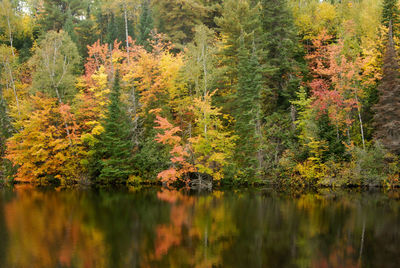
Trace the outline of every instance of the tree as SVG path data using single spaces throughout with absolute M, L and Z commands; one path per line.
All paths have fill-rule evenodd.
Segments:
M 236 133 L 239 137 L 237 144 L 235 159 L 238 160 L 239 167 L 247 177 L 254 177 L 255 173 L 261 173 L 263 166 L 262 139 L 262 114 L 261 105 L 262 83 L 262 75 L 260 66 L 256 52 L 254 47 L 251 53 L 245 48 L 243 38 L 239 49 L 238 82 L 235 99 L 235 116 L 236 122 L 235 127 Z
M 32 97 L 29 104 L 31 111 L 27 113 L 25 117 L 17 120 L 15 124 L 16 129 L 20 129 L 20 131 L 12 136 L 7 142 L 7 153 L 6 158 L 10 160 L 18 169 L 15 179 L 19 181 L 39 182 L 43 179 L 59 179 L 63 182 L 70 180 L 76 180 L 80 177 L 82 170 L 80 164 L 79 144 L 80 142 L 76 133 L 76 125 L 74 117 L 70 111 L 70 107 L 65 104 L 60 104 L 56 98 L 49 98 L 40 93 Z
M 114 84 L 110 96 L 110 101 L 105 119 L 103 123 L 104 132 L 100 135 L 97 150 L 100 157 L 98 160 L 99 168 L 99 176 L 98 181 L 106 183 L 124 183 L 132 173 L 133 165 L 132 167 L 133 147 L 131 138 L 129 117 L 128 119 L 125 106 L 121 100 L 119 73 L 117 72 L 114 79 Z
M 263 72 L 267 79 L 266 85 L 269 89 L 265 96 L 264 105 L 266 110 L 271 109 L 266 113 L 271 113 L 271 111 L 281 108 L 288 109 L 290 100 L 294 98 L 300 81 L 298 76 L 305 68 L 303 57 L 302 49 L 296 35 L 296 31 L 292 15 L 287 5 L 287 0 L 261 0 L 261 11 L 260 18 L 262 25 L 263 42 L 261 43 L 262 51 L 262 55 L 261 62 L 269 68 Z
M 5 154 L 6 150 L 6 141 L 12 134 L 13 129 L 11 123 L 11 119 L 9 116 L 7 109 L 7 104 L 3 96 L 3 92 L 1 86 L 0 89 L 0 178 L 7 174 L 4 173 L 6 173 L 4 169 L 6 162 L 5 164 L 6 159 L 4 159 Z
M 17 16 L 16 16 L 12 6 L 12 2 L 9 0 L 3 0 L 0 4 L 0 22 L 1 28 L 6 29 L 5 32 L 8 37 L 9 45 L 10 45 L 12 49 L 14 47 L 13 40 L 14 42 L 15 29 L 15 25 L 17 20 Z M 14 57 L 14 50 L 12 50 L 13 55 Z
M 261 26 L 259 18 L 259 10 L 258 6 L 252 7 L 249 0 L 226 0 L 223 4 L 221 15 L 221 17 L 215 18 L 215 21 L 221 34 L 222 39 L 220 44 L 221 64 L 223 72 L 221 76 L 222 87 L 226 87 L 226 90 L 229 91 L 231 87 L 236 85 L 238 76 L 237 72 L 238 60 L 238 51 L 240 44 L 240 37 L 244 34 L 244 43 L 248 49 L 254 41 L 257 45 L 259 43 L 261 34 Z M 220 92 L 221 94 L 226 92 Z
M 53 31 L 49 31 L 41 41 L 35 50 L 35 54 L 31 59 L 31 63 L 35 69 L 33 76 L 33 90 L 47 93 L 49 96 L 56 97 L 61 104 L 73 98 L 75 91 L 75 76 L 77 65 L 80 61 L 76 46 L 66 32 L 62 31 L 58 32 Z
M 152 2 L 156 10 L 155 15 L 158 30 L 168 35 L 168 40 L 172 42 L 177 49 L 181 50 L 185 44 L 191 42 L 194 35 L 194 27 L 199 24 L 201 24 L 203 20 L 207 15 L 209 11 L 200 0 L 189 0 L 185 1 L 175 0 L 156 0 Z
M 187 185 L 189 182 L 189 177 L 190 173 L 197 171 L 191 162 L 190 164 L 190 145 L 183 142 L 181 137 L 176 134 L 182 131 L 181 129 L 172 125 L 167 119 L 157 115 L 155 121 L 158 125 L 154 127 L 160 130 L 155 139 L 159 143 L 170 146 L 170 167 L 166 170 L 159 173 L 157 177 L 164 183 L 167 185 L 169 185 L 175 182 L 179 179 L 183 180 Z
M 400 120 L 398 115 L 400 114 L 400 78 L 399 67 L 392 34 L 392 27 L 390 27 L 386 50 L 384 57 L 383 76 L 378 89 L 379 91 L 379 102 L 374 106 L 375 114 L 374 118 L 375 126 L 375 138 L 381 141 L 386 148 L 387 149 L 395 153 L 400 153 Z
M 149 0 L 142 0 L 141 10 L 138 27 L 138 36 L 137 38 L 138 44 L 142 45 L 148 50 L 150 49 L 148 40 L 151 38 L 151 32 L 154 28 L 153 23 L 152 11 L 151 10 Z
M 382 24 L 388 28 L 391 23 L 393 27 L 393 34 L 398 37 L 399 37 L 400 31 L 400 11 L 398 5 L 398 0 L 385 0 L 383 1 L 382 20 Z
M 69 23 L 77 23 L 79 17 L 85 15 L 87 5 L 87 1 L 77 0 L 43 0 L 43 10 L 39 14 L 39 23 L 41 26 L 41 30 L 45 33 L 50 30 L 57 31 L 57 32 L 65 28 L 65 23 L 70 19 Z
M 215 181 L 218 181 L 224 178 L 225 168 L 230 164 L 229 161 L 233 155 L 233 153 L 237 136 L 235 135 L 225 127 L 221 119 L 222 117 L 221 109 L 211 105 L 213 93 L 205 93 L 207 94 L 193 99 L 194 122 L 193 137 L 188 139 L 191 145 L 193 152 L 193 159 L 197 172 L 197 179 L 191 179 L 191 185 L 198 188 L 209 187 L 205 181 L 205 179 L 210 178 Z
M 17 83 L 15 75 L 17 63 L 18 59 L 14 52 L 14 47 L 9 47 L 5 45 L 0 45 L 0 64 L 2 73 L 1 77 L 3 81 L 2 86 L 4 85 L 7 89 L 11 88 L 15 101 L 15 106 L 19 116 L 20 114 L 20 98 L 19 93 L 17 87 Z

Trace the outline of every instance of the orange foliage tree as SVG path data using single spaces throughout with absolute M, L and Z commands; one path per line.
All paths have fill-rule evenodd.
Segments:
M 182 131 L 179 127 L 174 127 L 167 119 L 160 116 L 156 116 L 156 123 L 159 125 L 154 128 L 159 129 L 164 133 L 157 133 L 156 141 L 169 146 L 173 148 L 170 151 L 171 159 L 171 167 L 168 169 L 158 174 L 158 178 L 159 178 L 168 185 L 174 182 L 178 179 L 183 179 L 188 183 L 189 179 L 188 178 L 189 173 L 196 171 L 195 167 L 189 163 L 190 152 L 190 148 L 188 144 L 183 144 L 181 137 L 177 136 L 177 133 Z
M 66 104 L 59 104 L 57 99 L 38 94 L 30 99 L 32 111 L 30 115 L 25 118 L 16 121 L 16 126 L 22 126 L 21 130 L 7 141 L 7 153 L 6 158 L 10 160 L 14 165 L 18 166 L 18 171 L 15 177 L 16 181 L 28 181 L 26 182 L 40 181 L 40 179 L 57 178 L 64 182 L 69 179 L 75 179 L 79 178 L 81 170 L 79 161 L 80 155 L 80 141 L 76 133 L 77 127 L 74 116 L 70 110 L 70 106 Z

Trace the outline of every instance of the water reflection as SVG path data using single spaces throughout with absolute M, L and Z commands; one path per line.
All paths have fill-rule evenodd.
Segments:
M 251 190 L 235 191 L 215 191 L 209 194 L 192 195 L 177 191 L 154 188 L 131 192 L 119 191 L 69 190 L 64 191 L 40 190 L 24 186 L 18 186 L 12 189 L 0 189 L 0 267 L 358 267 L 362 266 L 383 267 L 397 267 L 400 263 L 399 247 L 400 243 L 400 192 L 383 193 L 331 192 L 327 191 L 316 194 L 304 194 L 296 197 L 276 193 L 272 191 Z

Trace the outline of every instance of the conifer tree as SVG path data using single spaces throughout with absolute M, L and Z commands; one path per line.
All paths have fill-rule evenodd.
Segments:
M 263 37 L 263 63 L 272 68 L 273 72 L 269 72 L 268 77 L 268 86 L 271 91 L 266 98 L 266 112 L 269 113 L 278 107 L 288 108 L 289 101 L 295 97 L 295 92 L 298 87 L 298 81 L 293 74 L 300 65 L 296 58 L 301 58 L 300 44 L 297 39 L 292 15 L 287 5 L 287 0 L 261 0 L 261 18 Z
M 6 141 L 11 135 L 12 131 L 12 127 L 9 116 L 7 112 L 7 106 L 5 101 L 3 97 L 2 89 L 0 87 L 0 178 L 5 175 L 4 169 L 6 165 L 5 165 L 7 160 L 3 158 L 5 153 L 6 146 L 5 145 Z
M 100 137 L 98 150 L 101 157 L 100 163 L 101 167 L 99 180 L 106 183 L 120 183 L 126 181 L 132 172 L 132 151 L 133 145 L 131 140 L 130 125 L 125 106 L 120 99 L 120 88 L 119 75 L 117 71 L 110 97 L 110 102 L 105 120 L 103 124 L 104 130 Z
M 398 0 L 385 0 L 383 1 L 382 20 L 382 24 L 387 27 L 389 28 L 390 21 L 393 27 L 393 32 L 395 36 L 399 36 L 400 30 L 400 11 L 398 5 Z
M 122 41 L 126 40 L 125 39 L 124 22 L 124 21 L 123 17 L 114 15 L 115 14 L 110 14 L 108 18 L 107 30 L 106 37 L 106 43 L 111 44 L 113 44 L 115 40 Z
M 252 6 L 249 0 L 226 0 L 223 4 L 221 17 L 215 19 L 215 21 L 223 38 L 222 40 L 221 55 L 221 60 L 225 70 L 223 80 L 229 80 L 225 82 L 226 84 L 235 85 L 237 81 L 238 75 L 237 64 L 238 66 L 238 51 L 240 44 L 240 37 L 243 35 L 245 45 L 249 47 L 256 37 L 255 42 L 259 44 L 261 34 L 260 29 L 260 21 L 258 17 L 259 13 L 257 8 Z M 249 38 L 251 33 L 254 38 Z
M 43 10 L 40 12 L 39 23 L 41 26 L 41 30 L 44 32 L 51 30 L 59 31 L 59 30 L 63 29 L 68 19 L 75 19 L 82 15 L 84 15 L 87 1 L 77 0 L 43 0 Z
M 376 113 L 374 117 L 375 126 L 376 126 L 375 138 L 381 141 L 387 149 L 395 153 L 400 153 L 400 76 L 399 67 L 392 34 L 392 28 L 390 24 L 389 31 L 389 36 L 386 51 L 384 58 L 383 75 L 379 89 L 379 101 L 374 107 Z
M 184 1 L 176 0 L 153 0 L 153 6 L 155 7 L 158 29 L 167 35 L 168 39 L 174 44 L 177 49 L 183 49 L 183 45 L 191 42 L 194 35 L 194 27 L 202 22 L 208 15 L 209 10 L 200 0 L 188 0 Z
M 262 88 L 262 77 L 260 65 L 256 53 L 255 46 L 253 43 L 253 51 L 249 52 L 244 45 L 243 36 L 241 38 L 238 56 L 239 60 L 238 69 L 238 83 L 236 97 L 235 117 L 236 121 L 236 132 L 239 138 L 236 154 L 238 160 L 240 161 L 239 166 L 244 169 L 245 173 L 251 177 L 256 171 L 260 172 L 262 167 L 262 154 L 261 141 L 262 137 L 261 130 L 261 117 L 260 96 Z
M 153 21 L 151 9 L 149 4 L 149 0 L 143 0 L 142 2 L 142 6 L 138 27 L 138 39 L 137 37 L 138 44 L 143 45 L 148 51 L 149 49 L 149 44 L 148 39 L 150 38 L 150 34 L 154 26 L 153 25 Z

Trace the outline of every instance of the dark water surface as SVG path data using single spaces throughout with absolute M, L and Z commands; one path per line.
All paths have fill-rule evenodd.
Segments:
M 317 194 L 287 195 L 268 190 L 217 191 L 207 194 L 188 194 L 156 188 L 126 191 L 64 190 L 40 190 L 25 186 L 19 186 L 12 189 L 0 189 L 0 267 L 202 267 L 400 267 L 400 192 L 339 192 L 323 191 Z

